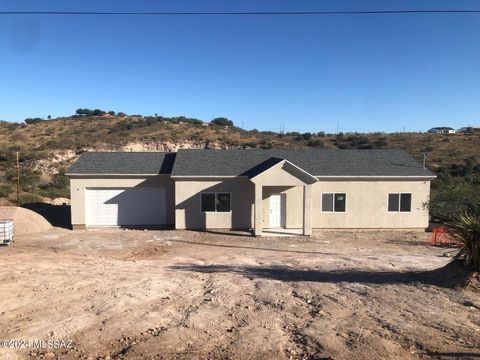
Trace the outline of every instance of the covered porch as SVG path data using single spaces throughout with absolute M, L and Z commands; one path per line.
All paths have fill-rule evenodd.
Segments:
M 255 236 L 274 236 L 283 234 L 293 236 L 303 235 L 310 236 L 312 232 L 312 185 L 319 180 L 306 171 L 284 159 L 272 158 L 257 167 L 250 176 L 250 181 L 254 184 L 255 194 L 253 209 L 253 228 Z

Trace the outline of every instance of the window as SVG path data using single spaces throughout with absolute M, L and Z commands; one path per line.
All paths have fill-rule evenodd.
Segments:
M 322 212 L 345 212 L 346 210 L 346 194 L 344 193 L 325 193 L 323 194 L 322 195 Z
M 405 193 L 400 195 L 400 212 L 410 212 L 411 210 L 411 194 L 409 193 Z
M 230 212 L 231 208 L 231 197 L 230 193 L 201 193 L 201 212 Z
M 204 212 L 215 212 L 215 194 L 213 193 L 202 193 L 201 196 L 201 211 Z
M 392 194 L 388 194 L 388 211 L 391 212 L 410 212 L 411 210 L 411 200 L 412 196 L 411 193 L 390 193 Z
M 230 212 L 230 193 L 217 193 L 216 196 L 217 196 L 216 203 L 216 211 L 219 212 Z

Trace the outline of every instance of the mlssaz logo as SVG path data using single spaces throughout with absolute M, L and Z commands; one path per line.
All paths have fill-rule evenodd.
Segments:
M 68 348 L 72 348 L 73 346 L 73 340 L 54 339 L 44 340 L 38 339 L 40 340 L 32 340 L 32 348 L 42 348 L 53 349 Z

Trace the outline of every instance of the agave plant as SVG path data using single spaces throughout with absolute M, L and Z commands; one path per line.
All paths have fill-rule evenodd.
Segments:
M 458 242 L 462 245 L 459 250 L 454 259 L 459 259 L 472 266 L 476 270 L 480 270 L 480 204 L 470 205 L 470 206 L 459 214 L 444 222 L 447 227 L 448 227 L 450 235 Z

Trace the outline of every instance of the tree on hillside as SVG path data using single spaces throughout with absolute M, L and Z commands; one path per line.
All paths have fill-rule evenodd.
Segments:
M 220 126 L 234 126 L 234 125 L 233 121 L 232 121 L 227 118 L 223 117 L 219 117 L 214 119 L 211 121 L 212 124 Z
M 40 118 L 28 118 L 23 121 L 27 124 L 31 124 L 38 123 L 44 120 Z
M 125 117 L 128 115 L 126 113 L 122 112 L 118 112 L 117 115 L 119 117 Z
M 303 140 L 307 140 L 307 141 L 311 139 L 313 135 L 309 132 L 304 133 L 302 134 L 302 138 Z
M 93 111 L 89 109 L 85 108 L 80 108 L 76 110 L 76 114 L 78 115 L 89 116 L 93 114 Z
M 100 109 L 94 109 L 92 115 L 97 116 L 105 115 L 106 113 L 106 112 Z
M 116 115 L 115 111 L 108 111 L 108 114 L 112 116 L 115 116 Z

